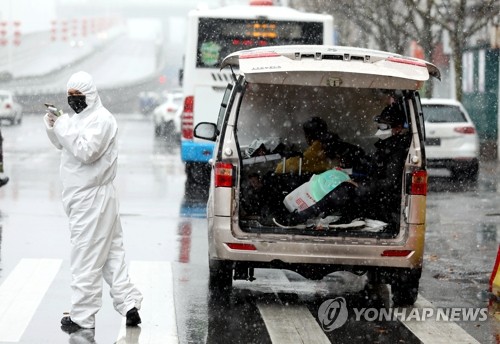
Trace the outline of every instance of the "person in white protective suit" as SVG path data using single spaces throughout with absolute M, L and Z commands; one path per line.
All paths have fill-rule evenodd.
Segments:
M 136 326 L 142 322 L 138 312 L 141 306 L 143 296 L 130 281 L 126 264 L 118 202 L 113 182 L 117 168 L 117 124 L 113 115 L 103 106 L 91 76 L 85 72 L 79 72 L 72 75 L 67 83 L 68 103 L 75 112 L 72 116 L 65 114 L 58 116 L 48 112 L 44 118 L 48 137 L 55 147 L 62 150 L 60 172 L 63 187 L 62 202 L 69 219 L 71 250 L 70 264 L 72 276 L 71 286 L 72 290 L 72 309 L 60 320 L 64 331 L 82 328 L 95 328 L 95 315 L 102 305 L 102 278 L 109 284 L 114 307 L 119 313 L 126 317 L 126 326 Z

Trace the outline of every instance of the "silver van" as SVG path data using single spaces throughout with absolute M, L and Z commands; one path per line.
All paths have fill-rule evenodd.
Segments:
M 207 208 L 209 251 L 209 287 L 226 293 L 231 290 L 233 280 L 254 280 L 254 268 L 289 269 L 311 279 L 320 279 L 334 271 L 348 271 L 358 274 L 367 274 L 371 283 L 390 283 L 394 304 L 411 305 L 416 301 L 423 262 L 427 182 L 424 121 L 418 91 L 430 76 L 440 79 L 440 72 L 434 65 L 422 60 L 381 51 L 335 46 L 280 46 L 251 49 L 234 53 L 223 59 L 222 68 L 231 68 L 235 80 L 228 85 L 222 101 L 217 123 L 198 123 L 194 136 L 215 142 L 210 190 Z M 391 158 L 385 163 L 400 166 L 388 176 L 393 180 L 388 183 L 377 169 L 380 143 L 393 133 L 383 119 L 389 108 L 396 109 L 401 119 L 399 127 L 405 138 L 395 147 L 404 154 L 399 158 Z M 324 149 L 319 161 L 308 163 L 306 151 L 313 145 L 304 136 L 305 124 L 312 119 L 327 126 L 326 138 L 315 149 Z M 307 197 L 328 184 L 328 176 L 342 174 L 341 184 L 322 192 L 324 197 L 307 201 Z M 323 209 L 300 217 L 321 202 Z M 335 196 L 341 185 L 347 193 L 343 196 Z M 325 194 L 335 201 L 328 203 Z

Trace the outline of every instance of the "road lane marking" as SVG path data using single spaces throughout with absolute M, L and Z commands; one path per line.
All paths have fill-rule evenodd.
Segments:
M 302 305 L 291 305 L 269 304 L 258 302 L 257 305 L 265 324 L 272 342 L 275 343 L 299 343 L 322 344 L 329 344 L 331 343 L 308 309 L 308 308 Z
M 63 260 L 55 259 L 21 259 L 15 268 L 9 275 L 0 287 L 0 342 L 18 342 L 23 334 L 61 266 Z
M 330 344 L 331 342 L 321 328 L 307 307 L 299 303 L 285 305 L 278 303 L 269 304 L 264 302 L 257 302 L 257 306 L 267 329 L 269 335 L 273 343 L 300 343 L 323 344 Z M 279 294 L 297 294 L 297 291 L 282 270 L 266 270 L 265 274 L 260 275 L 260 271 L 255 273 L 259 276 L 257 280 L 260 288 L 271 289 L 279 299 Z
M 399 321 L 414 334 L 422 343 L 442 344 L 453 343 L 480 343 L 470 335 L 466 331 L 453 321 L 436 321 L 436 319 L 430 318 L 423 321 L 412 320 L 406 321 Z M 418 298 L 413 307 L 414 308 L 435 308 L 431 303 L 419 294 Z
M 132 261 L 129 270 L 130 276 L 132 281 L 144 296 L 140 312 L 142 323 L 140 327 L 134 328 L 126 327 L 124 317 L 118 337 L 117 344 L 124 343 L 154 344 L 155 343 L 179 343 L 178 339 L 173 290 L 173 280 L 171 262 Z

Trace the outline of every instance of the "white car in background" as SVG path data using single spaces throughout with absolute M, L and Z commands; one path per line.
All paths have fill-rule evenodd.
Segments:
M 159 137 L 174 138 L 175 140 L 180 139 L 180 116 L 182 111 L 183 99 L 183 94 L 179 91 L 170 91 L 165 96 L 165 101 L 153 110 L 154 130 L 155 137 Z
M 18 103 L 16 98 L 13 92 L 6 90 L 0 90 L 0 121 L 5 120 L 9 121 L 11 125 L 18 124 L 22 123 L 23 111 L 22 106 Z
M 480 145 L 476 128 L 467 111 L 461 103 L 455 100 L 449 99 L 444 99 L 433 98 L 429 99 L 421 99 L 422 108 L 425 121 L 425 131 L 426 135 L 425 144 L 427 164 L 428 168 L 445 169 L 450 172 L 452 178 L 459 180 L 477 181 L 479 168 Z

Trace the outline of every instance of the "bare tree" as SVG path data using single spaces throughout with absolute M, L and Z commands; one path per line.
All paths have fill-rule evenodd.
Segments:
M 353 43 L 359 46 L 371 46 L 377 49 L 403 54 L 407 53 L 411 41 L 414 40 L 423 47 L 426 58 L 430 60 L 433 48 L 438 41 L 438 30 L 433 29 L 433 24 L 430 19 L 434 0 L 395 0 L 391 1 L 381 0 L 358 0 L 354 1 L 346 0 L 329 1 L 325 0 L 307 1 L 309 7 L 302 7 L 306 10 L 331 13 L 335 19 L 336 27 L 342 37 L 348 37 L 349 42 L 341 43 L 349 45 Z M 362 41 L 354 39 L 351 34 L 355 27 L 359 28 L 359 36 L 363 37 L 363 34 L 369 38 Z M 428 83 L 425 91 L 427 97 L 432 94 L 432 83 Z M 300 5 L 304 6 L 306 2 L 302 1 Z M 349 24 L 344 26 L 345 21 Z M 417 9 L 421 12 L 416 13 Z
M 405 10 L 404 3 L 400 0 L 395 1 L 373 0 L 339 0 L 335 1 L 325 0 L 298 1 L 294 0 L 291 5 L 308 11 L 323 12 L 329 13 L 333 15 L 335 19 L 337 29 L 342 28 L 341 37 L 349 37 L 353 40 L 356 40 L 356 35 L 352 35 L 352 31 L 359 27 L 361 37 L 365 35 L 369 37 L 375 47 L 382 50 L 393 51 L 399 53 L 403 53 L 407 44 L 407 34 L 406 29 L 407 21 L 412 19 L 411 13 Z M 366 45 L 371 44 L 367 40 Z M 350 25 L 343 25 L 346 23 Z
M 424 50 L 425 59 L 432 62 L 432 54 L 437 44 L 441 41 L 443 28 L 439 25 L 436 25 L 433 19 L 436 8 L 436 0 L 405 0 L 405 5 L 409 10 L 414 18 L 408 22 L 411 27 L 408 31 L 408 33 Z M 425 97 L 432 97 L 433 91 L 433 79 L 431 78 L 427 84 L 425 90 Z
M 468 41 L 479 31 L 485 28 L 494 17 L 499 15 L 500 9 L 500 0 L 396 0 L 392 1 L 380 0 L 316 0 L 304 1 L 296 0 L 291 2 L 292 5 L 306 10 L 330 13 L 334 16 L 338 28 L 342 29 L 341 36 L 348 37 L 353 29 L 352 25 L 342 25 L 346 21 L 358 27 L 361 32 L 366 35 L 376 48 L 399 53 L 405 53 L 410 41 L 415 39 L 424 50 L 426 58 L 432 62 L 432 52 L 437 43 L 441 40 L 443 29 L 449 32 L 455 70 L 455 83 L 457 100 L 461 100 L 462 96 L 461 80 L 462 76 L 462 56 Z M 426 96 L 432 96 L 432 83 L 426 88 Z
M 479 31 L 485 28 L 492 19 L 500 14 L 500 0 L 442 0 L 436 6 L 437 13 L 432 20 L 450 33 L 450 42 L 453 53 L 453 58 L 455 69 L 455 77 L 456 97 L 460 102 L 462 99 L 462 56 L 467 46 L 467 41 Z

